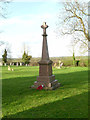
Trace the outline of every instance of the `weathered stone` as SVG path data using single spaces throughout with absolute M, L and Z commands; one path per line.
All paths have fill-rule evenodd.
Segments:
M 47 39 L 46 28 L 48 28 L 48 24 L 47 26 L 45 22 L 41 27 L 42 29 L 43 27 L 43 36 L 42 34 L 43 38 L 43 42 L 42 53 L 42 57 L 40 61 L 38 62 L 39 64 L 39 76 L 37 77 L 37 81 L 35 81 L 33 86 L 32 87 L 32 88 L 36 88 L 41 85 L 44 85 L 44 89 L 48 90 L 52 90 L 57 88 L 60 87 L 60 82 L 59 84 L 57 80 L 55 80 L 55 76 L 53 75 L 52 74 L 52 63 L 53 63 L 49 58 L 48 47 L 47 43 Z

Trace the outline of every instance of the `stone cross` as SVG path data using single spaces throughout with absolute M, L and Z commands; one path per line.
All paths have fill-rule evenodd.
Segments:
M 46 22 L 43 22 L 43 25 L 41 27 L 43 30 L 43 35 L 46 35 L 47 36 L 46 32 L 46 28 L 48 28 L 48 25 L 46 25 Z
M 47 38 L 46 29 L 48 28 L 48 24 L 47 26 L 45 21 L 41 27 L 43 30 L 43 35 L 42 33 L 43 38 L 43 42 L 42 51 L 42 60 L 45 60 L 43 61 L 48 60 L 49 60 L 49 55 L 48 51 Z

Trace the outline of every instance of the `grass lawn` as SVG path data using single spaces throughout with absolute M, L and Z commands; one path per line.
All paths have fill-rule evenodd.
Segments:
M 4 119 L 4 117 L 11 118 L 88 118 L 88 68 L 86 67 L 70 67 L 59 69 L 53 68 L 53 73 L 58 81 L 61 83 L 61 87 L 55 90 L 50 91 L 48 90 L 43 90 L 39 91 L 35 89 L 31 89 L 29 88 L 34 82 L 39 73 L 39 68 L 38 66 L 34 66 L 32 67 L 12 67 L 16 71 L 9 71 L 8 72 L 7 67 L 2 67 L 2 114 Z

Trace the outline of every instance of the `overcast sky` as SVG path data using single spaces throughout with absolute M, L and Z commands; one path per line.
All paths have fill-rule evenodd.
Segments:
M 41 24 L 42 26 L 43 22 L 46 22 L 49 27 L 47 30 L 48 37 L 47 38 L 48 43 L 49 55 L 51 57 L 70 56 L 72 56 L 72 54 L 70 51 L 69 45 L 72 38 L 73 37 L 68 36 L 68 37 L 63 36 L 57 37 L 56 26 L 58 19 L 58 17 L 59 11 L 63 9 L 63 6 L 62 1 L 59 5 L 56 1 L 57 0 L 52 0 L 52 3 L 51 1 L 43 2 L 35 2 L 37 1 L 31 2 L 33 1 L 29 2 L 11 2 L 8 6 L 7 13 L 8 11 L 8 18 L 6 19 L 0 19 L 0 30 L 4 30 L 3 31 L 0 35 L 0 39 L 8 43 L 8 47 L 9 47 L 11 52 L 11 56 L 14 58 L 21 58 L 24 50 L 24 45 L 25 47 L 25 49 L 29 51 L 29 55 L 30 54 L 34 57 L 41 57 L 42 49 L 42 39 L 43 41 L 42 35 L 43 31 L 41 28 Z M 2 46 L 0 49 L 2 52 L 5 46 Z M 80 55 L 78 51 L 76 51 L 76 55 Z

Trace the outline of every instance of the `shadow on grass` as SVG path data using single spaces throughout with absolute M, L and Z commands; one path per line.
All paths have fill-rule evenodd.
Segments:
M 40 106 L 36 107 L 34 107 L 30 109 L 20 112 L 17 113 L 9 116 L 6 116 L 6 118 L 88 118 L 88 101 L 87 103 L 88 99 L 88 93 L 86 92 L 87 93 L 82 93 L 82 94 L 67 98 L 66 98 L 62 100 L 58 100 L 51 103 L 44 104 Z
M 2 97 L 5 101 L 5 99 L 15 97 L 13 98 L 17 97 L 21 97 L 19 96 L 23 95 L 23 97 L 27 95 L 31 95 L 35 93 L 36 90 L 34 89 L 30 89 L 31 85 L 33 85 L 34 82 L 36 78 L 35 76 L 33 77 L 20 77 L 14 78 L 4 79 L 2 83 L 3 83 L 2 86 L 3 84 L 2 89 Z M 12 102 L 12 99 L 10 99 L 9 104 L 11 100 Z
M 61 74 L 55 74 L 56 79 L 61 83 L 61 87 L 53 91 L 49 91 L 41 90 L 43 91 L 38 91 L 34 89 L 30 89 L 30 86 L 33 85 L 34 81 L 36 81 L 36 76 L 20 77 L 5 79 L 3 79 L 2 96 L 2 102 L 5 107 L 8 105 L 8 106 L 15 101 L 17 101 L 19 105 L 19 100 L 22 100 L 21 102 L 25 102 L 23 100 L 24 100 L 23 98 L 28 96 L 32 97 L 32 101 L 34 97 L 37 101 L 37 99 L 39 96 L 41 100 L 44 95 L 44 99 L 45 97 L 49 97 L 51 94 L 51 98 L 56 96 L 58 93 L 58 97 L 60 97 L 60 93 L 61 95 L 64 90 L 66 95 L 69 88 L 71 88 L 71 89 L 68 91 L 72 90 L 72 88 L 76 88 L 83 89 L 83 86 L 83 85 L 87 84 L 88 78 L 88 72 L 86 71 L 80 71 L 78 72 L 69 73 Z M 87 93 L 82 93 L 84 94 L 76 95 L 74 93 L 74 95 L 68 98 L 62 100 L 58 100 L 51 103 L 44 104 L 40 106 L 27 110 L 14 114 L 10 116 L 7 115 L 7 117 L 12 118 L 16 117 L 19 118 L 46 118 L 44 117 L 49 118 L 70 118 L 87 117 L 87 104 L 88 102 L 86 98 L 87 97 Z M 88 89 L 86 87 L 84 89 Z
M 63 85 L 61 86 L 67 85 L 67 87 L 71 87 L 69 88 L 73 87 L 71 88 L 80 86 L 81 83 L 81 85 L 87 83 L 88 83 L 88 71 L 78 71 L 80 72 L 75 72 L 63 74 L 56 74 L 55 76 L 58 81 Z
M 32 97 L 32 95 L 41 94 L 41 90 L 40 92 L 34 89 L 30 89 L 30 88 L 34 83 L 35 80 L 36 82 L 36 76 L 31 76 L 33 77 L 29 76 L 31 77 L 20 77 L 14 78 L 4 79 L 2 82 L 3 87 L 2 88 L 2 97 L 5 101 L 5 99 L 13 97 L 23 95 L 23 97 L 27 95 L 31 95 Z M 59 92 L 62 88 L 63 90 L 65 89 L 72 88 L 76 88 L 80 87 L 79 88 L 83 85 L 87 84 L 88 82 L 88 72 L 86 71 L 81 71 L 79 72 L 68 73 L 62 74 L 55 74 L 55 77 L 58 81 L 59 82 L 61 83 L 61 87 L 57 89 L 59 89 Z M 52 92 L 47 91 L 48 94 L 52 94 Z M 11 99 L 9 102 L 12 101 Z

